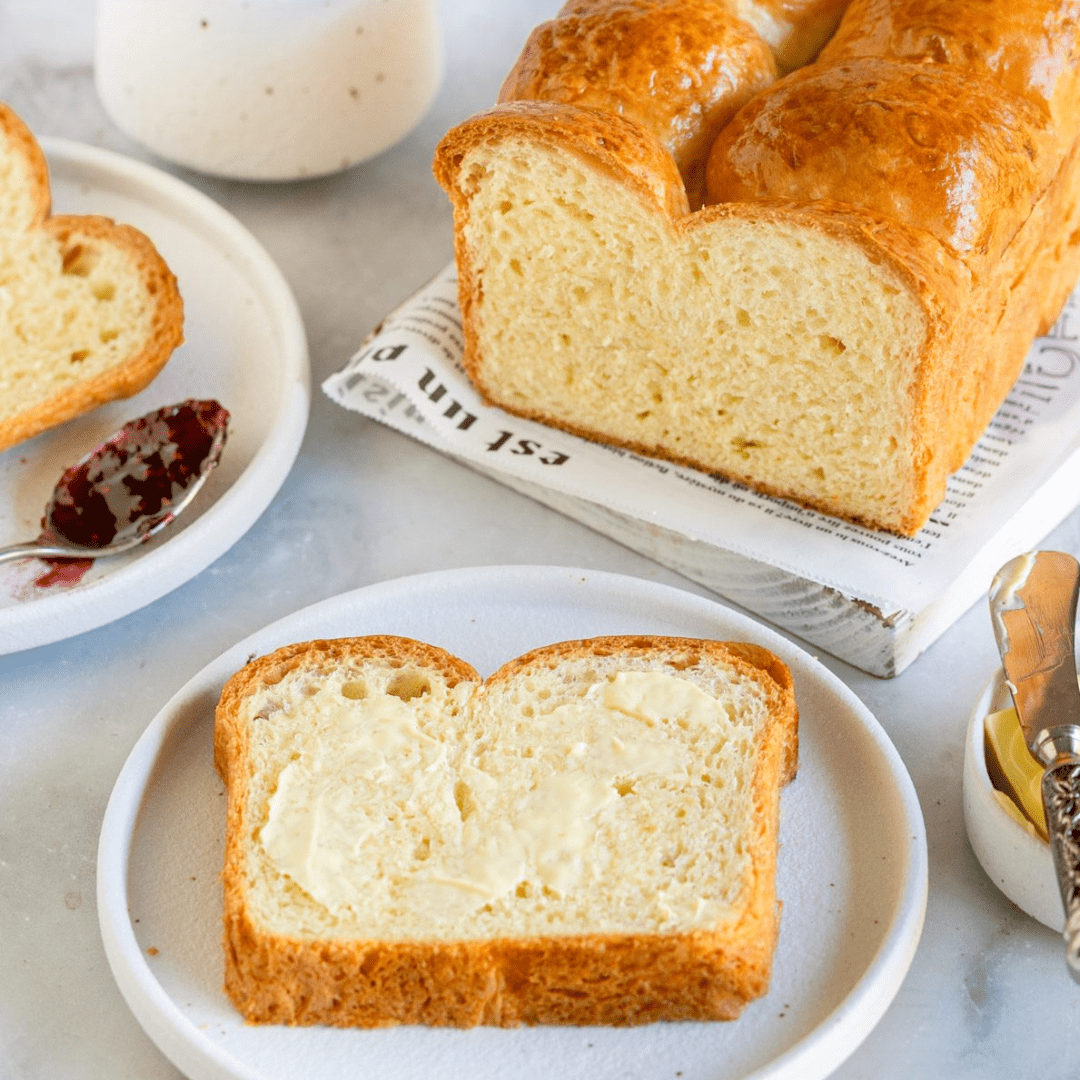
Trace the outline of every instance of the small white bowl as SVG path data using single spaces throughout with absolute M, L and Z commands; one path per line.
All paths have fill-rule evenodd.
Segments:
M 1001 804 L 989 777 L 985 754 L 984 720 L 988 714 L 1010 706 L 1012 702 L 1004 681 L 1003 673 L 999 670 L 981 695 L 973 711 L 967 730 L 962 787 L 963 808 L 966 828 L 972 848 L 990 879 L 1019 908 L 1051 929 L 1060 932 L 1064 924 L 1063 908 L 1049 845 L 1013 817 Z

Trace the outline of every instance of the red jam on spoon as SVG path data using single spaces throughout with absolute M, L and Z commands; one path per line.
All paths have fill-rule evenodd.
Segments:
M 189 400 L 134 420 L 62 475 L 44 516 L 42 538 L 83 548 L 103 550 L 134 529 L 144 539 L 172 520 L 185 493 L 217 463 L 229 414 L 218 402 Z
M 0 550 L 0 561 L 30 557 L 84 561 L 129 550 L 163 529 L 186 507 L 217 464 L 225 442 L 229 413 L 216 401 L 190 399 L 133 420 L 63 474 L 44 513 L 41 535 L 34 541 Z M 71 583 L 71 573 L 57 575 L 46 574 L 38 584 Z

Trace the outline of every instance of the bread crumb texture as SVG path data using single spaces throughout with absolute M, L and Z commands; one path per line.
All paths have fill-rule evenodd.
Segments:
M 51 216 L 47 164 L 32 135 L 12 112 L 0 106 L 0 451 L 112 399 L 134 395 L 151 381 L 182 339 L 182 304 L 174 277 L 149 240 L 135 229 L 99 216 Z
M 229 785 L 229 848 L 226 861 L 226 986 L 250 1020 L 332 1024 L 569 1022 L 630 1023 L 662 1018 L 728 1018 L 766 988 L 777 927 L 774 880 L 779 786 L 795 770 L 795 713 L 787 670 L 764 651 L 677 639 L 597 639 L 548 647 L 513 662 L 485 681 L 446 653 L 402 639 L 377 638 L 296 647 L 249 665 L 227 688 L 218 711 L 217 758 Z

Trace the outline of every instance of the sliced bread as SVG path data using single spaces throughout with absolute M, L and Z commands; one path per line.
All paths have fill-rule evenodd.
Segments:
M 757 646 L 675 638 L 617 637 L 560 643 L 521 656 L 484 681 L 469 665 L 440 649 L 401 637 L 370 637 L 299 643 L 248 663 L 225 687 L 216 713 L 215 761 L 228 790 L 224 896 L 225 988 L 249 1022 L 373 1027 L 392 1025 L 638 1024 L 655 1020 L 730 1019 L 767 989 L 779 924 L 775 882 L 780 787 L 796 772 L 797 718 L 789 672 L 778 658 Z
M 101 216 L 50 215 L 51 196 L 46 158 L 29 130 L 11 110 L 0 103 L 0 451 L 107 402 L 135 394 L 151 382 L 182 340 L 183 306 L 174 276 L 150 240 L 138 230 Z

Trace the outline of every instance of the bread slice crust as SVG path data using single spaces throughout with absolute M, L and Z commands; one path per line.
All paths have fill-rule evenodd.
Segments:
M 780 787 L 794 776 L 797 758 L 797 712 L 790 673 L 782 662 L 767 650 L 748 644 L 646 636 L 598 638 L 547 646 L 513 660 L 482 683 L 472 667 L 442 650 L 410 639 L 381 636 L 300 643 L 252 661 L 231 679 L 222 693 L 215 722 L 215 764 L 228 789 L 224 898 L 225 991 L 248 1022 L 349 1027 L 380 1027 L 403 1024 L 463 1027 L 479 1025 L 570 1024 L 634 1025 L 661 1020 L 729 1020 L 767 989 L 779 924 L 775 884 Z M 769 717 L 757 734 L 749 871 L 733 912 L 716 927 L 678 932 L 535 934 L 489 938 L 379 940 L 365 937 L 292 934 L 266 930 L 249 904 L 249 847 L 261 824 L 250 819 L 248 758 L 251 752 L 251 722 L 244 719 L 245 700 L 300 670 L 316 678 L 333 666 L 357 664 L 363 657 L 437 674 L 452 684 L 473 683 L 480 697 L 568 663 L 655 663 L 668 673 L 690 672 L 698 665 L 722 665 L 733 677 L 753 684 L 764 698 Z

